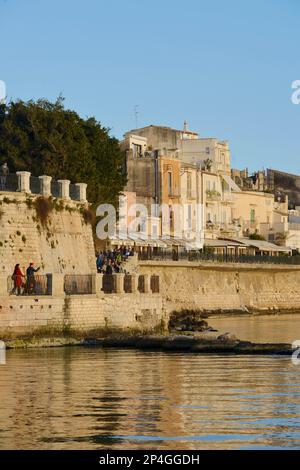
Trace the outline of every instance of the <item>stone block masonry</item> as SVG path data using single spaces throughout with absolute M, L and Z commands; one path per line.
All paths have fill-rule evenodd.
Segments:
M 291 311 L 300 310 L 300 266 L 276 265 L 256 265 L 186 262 L 141 261 L 139 267 L 140 274 L 159 275 L 160 279 L 161 293 L 167 313 L 184 309 L 200 310 L 211 312 L 232 311 L 253 311 L 266 313 L 266 311 Z
M 71 274 L 87 274 L 96 272 L 92 227 L 84 222 L 81 210 L 84 206 L 81 202 L 59 200 L 50 213 L 46 225 L 40 221 L 33 205 L 37 196 L 14 192 L 0 193 L 0 273 L 12 274 L 15 264 L 19 263 L 24 271 L 30 261 L 34 262 L 36 266 L 41 266 L 40 274 L 52 273 Z
M 161 327 L 165 319 L 162 298 L 159 294 L 117 294 L 105 295 L 105 294 L 94 295 L 68 296 L 57 298 L 51 296 L 37 297 L 19 297 L 13 296 L 0 297 L 0 338 L 4 339 L 11 336 L 18 337 L 25 335 L 33 335 L 38 331 L 46 336 L 56 334 L 73 333 L 86 335 L 96 332 L 103 334 L 114 331 L 126 333 L 137 332 L 149 332 Z

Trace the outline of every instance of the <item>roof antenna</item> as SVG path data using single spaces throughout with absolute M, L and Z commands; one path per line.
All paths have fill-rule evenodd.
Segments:
M 139 105 L 135 105 L 134 109 L 135 119 L 135 127 L 137 130 L 138 126 L 138 120 L 139 110 L 138 112 Z

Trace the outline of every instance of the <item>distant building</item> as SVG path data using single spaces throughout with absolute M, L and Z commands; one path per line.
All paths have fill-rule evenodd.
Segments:
M 150 215 L 145 223 L 153 229 L 149 232 L 161 237 L 166 231 L 163 222 L 170 227 L 171 238 L 175 243 L 176 233 L 174 224 L 176 205 L 182 206 L 181 216 L 185 227 L 185 240 L 199 238 L 199 234 L 203 244 L 210 246 L 218 239 L 248 237 L 252 234 L 260 235 L 268 241 L 300 251 L 300 177 L 273 170 L 259 171 L 249 174 L 248 169 L 241 170 L 231 169 L 230 147 L 227 141 L 221 141 L 215 138 L 200 138 L 198 132 L 190 131 L 185 121 L 183 130 L 173 129 L 169 127 L 152 125 L 130 131 L 124 135 L 124 139 L 120 144 L 126 154 L 126 162 L 128 182 L 125 190 L 137 203 L 146 206 Z M 167 220 L 163 220 L 161 213 L 152 213 L 152 204 L 167 206 Z M 201 215 L 197 209 L 200 205 Z
M 271 169 L 267 169 L 266 179 L 268 187 L 272 190 L 277 197 L 281 197 L 283 200 L 285 196 L 288 196 L 289 202 L 289 208 L 293 210 L 296 206 L 300 206 L 300 176 L 298 175 L 291 174 L 276 170 Z
M 263 171 L 258 171 L 253 173 L 249 176 L 248 168 L 241 170 L 235 169 L 231 169 L 231 177 L 240 188 L 240 189 L 248 191 L 253 191 L 272 192 L 272 188 L 270 188 L 266 177 L 266 173 Z
M 172 228 L 173 216 L 173 206 L 180 203 L 186 213 L 182 215 L 186 228 L 188 238 L 194 239 L 199 233 L 199 226 L 203 226 L 201 238 L 216 239 L 220 233 L 236 235 L 236 227 L 232 225 L 231 208 L 233 201 L 231 194 L 232 190 L 240 191 L 239 187 L 235 184 L 230 175 L 230 152 L 228 143 L 213 139 L 201 139 L 196 132 L 189 131 L 186 121 L 183 130 L 178 130 L 163 126 L 149 126 L 139 129 L 135 129 L 125 134 L 121 146 L 126 152 L 127 181 L 126 191 L 135 192 L 137 202 L 145 205 L 150 212 L 151 204 L 164 204 L 169 207 L 170 215 L 170 224 Z M 200 204 L 203 208 L 201 215 L 197 209 Z
M 231 177 L 240 188 L 240 189 L 248 191 L 257 191 L 273 193 L 277 201 L 284 201 L 287 195 L 289 202 L 289 208 L 293 210 L 296 206 L 300 206 L 300 176 L 283 172 L 278 170 L 268 169 L 265 171 L 258 171 L 254 172 L 249 176 L 247 168 L 243 170 L 233 169 L 231 171 Z

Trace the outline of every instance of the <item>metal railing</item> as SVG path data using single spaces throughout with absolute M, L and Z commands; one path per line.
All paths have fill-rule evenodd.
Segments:
M 16 192 L 18 189 L 18 178 L 16 174 L 10 174 L 5 177 L 4 176 L 2 180 L 0 183 L 0 191 Z
M 51 193 L 54 198 L 59 198 L 60 196 L 60 184 L 56 181 L 51 181 Z
M 152 275 L 150 279 L 150 282 L 152 293 L 158 293 L 160 292 L 159 285 L 159 276 L 155 275 Z
M 8 293 L 11 295 L 30 295 L 34 296 L 51 295 L 51 284 L 49 275 L 36 275 L 28 276 L 14 275 L 8 277 L 7 283 Z
M 104 274 L 103 277 L 102 285 L 102 289 L 104 293 L 115 293 L 116 291 L 116 280 L 115 275 L 111 274 Z
M 124 279 L 124 292 L 127 293 L 132 293 L 132 276 L 128 274 L 125 274 Z
M 40 194 L 41 192 L 41 182 L 39 178 L 34 176 L 30 176 L 30 189 L 33 194 Z
M 67 295 L 85 295 L 92 294 L 92 275 L 65 275 L 64 282 L 64 290 Z
M 145 279 L 144 275 L 139 275 L 138 280 L 138 290 L 140 293 L 144 293 L 145 291 Z
M 271 264 L 300 265 L 300 255 L 294 256 L 281 255 L 277 256 L 263 255 L 238 255 L 226 254 L 200 253 L 194 252 L 180 253 L 164 252 L 153 254 L 144 252 L 139 254 L 139 260 L 144 261 L 191 261 L 196 262 L 207 261 L 219 263 L 230 263 Z

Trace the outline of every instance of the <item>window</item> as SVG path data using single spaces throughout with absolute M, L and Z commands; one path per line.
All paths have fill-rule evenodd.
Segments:
M 141 157 L 142 155 L 142 146 L 137 144 L 132 144 L 133 154 L 133 155 L 136 159 L 136 157 Z
M 192 226 L 192 206 L 190 203 L 188 206 L 188 229 L 191 230 Z
M 171 195 L 172 195 L 172 172 L 168 172 L 168 194 Z
M 250 214 L 250 222 L 253 223 L 255 222 L 255 209 L 251 209 Z
M 191 173 L 187 173 L 187 197 L 190 198 L 191 196 L 191 188 L 192 182 L 191 177 Z
M 208 147 L 206 147 L 206 154 L 210 154 L 210 148 Z

